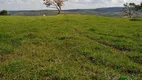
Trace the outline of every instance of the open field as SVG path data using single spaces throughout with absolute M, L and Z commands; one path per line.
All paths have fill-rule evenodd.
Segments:
M 142 80 L 142 19 L 132 20 L 124 18 L 116 18 L 96 16 L 86 15 L 75 15 L 71 14 L 69 15 L 48 16 L 44 17 L 32 17 L 8 16 L 0 17 L 0 80 L 111 80 L 115 78 L 135 78 L 135 80 Z

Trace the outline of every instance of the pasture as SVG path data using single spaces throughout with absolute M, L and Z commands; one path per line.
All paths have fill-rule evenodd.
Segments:
M 29 16 L 30 17 L 10 16 L 0 16 L 0 80 L 107 80 L 115 78 L 133 78 L 136 80 L 140 80 L 142 77 L 142 19 L 132 20 L 125 18 L 118 18 L 97 16 L 73 14 L 64 14 L 66 15 L 48 16 L 39 16 L 35 17 Z

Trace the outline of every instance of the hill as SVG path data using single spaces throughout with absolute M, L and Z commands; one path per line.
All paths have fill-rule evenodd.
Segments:
M 108 16 L 113 17 L 122 17 L 122 15 L 120 11 L 121 11 L 122 7 L 107 7 L 109 8 L 104 8 L 90 9 L 79 9 L 65 10 L 62 11 L 62 14 L 69 14 L 69 13 L 71 14 L 76 13 L 74 14 L 79 14 L 94 15 Z M 48 15 L 46 16 L 51 15 L 56 15 L 57 13 L 57 11 L 55 10 L 23 10 L 25 11 L 20 10 L 18 11 L 9 11 L 10 14 L 14 16 L 39 16 Z M 139 12 L 139 17 L 142 17 L 142 12 Z
M 130 79 L 140 80 L 142 77 L 142 34 L 142 19 L 132 20 L 124 18 L 114 18 L 90 15 L 77 15 L 69 14 L 71 15 L 63 14 L 65 15 L 51 16 L 39 16 L 33 17 L 29 16 L 25 17 L 11 16 L 3 16 L 5 17 L 0 16 L 0 75 L 0 79 L 3 80 L 107 80 L 116 78 L 122 79 L 126 79 L 132 78 Z
M 69 10 L 65 10 L 65 12 L 76 13 L 87 14 L 89 14 L 94 15 L 92 14 L 97 15 L 107 16 L 118 17 L 122 16 L 120 10 L 121 12 L 122 7 L 107 7 L 109 8 L 104 8 L 90 9 L 81 9 Z

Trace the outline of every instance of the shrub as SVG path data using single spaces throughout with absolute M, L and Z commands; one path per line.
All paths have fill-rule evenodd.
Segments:
M 6 10 L 2 10 L 1 12 L 0 10 L 0 15 L 8 15 L 8 11 Z

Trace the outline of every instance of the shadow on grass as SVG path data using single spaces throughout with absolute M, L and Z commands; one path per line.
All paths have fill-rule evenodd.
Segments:
M 130 19 L 130 21 L 142 21 L 142 19 L 135 18 L 131 18 L 133 19 Z

